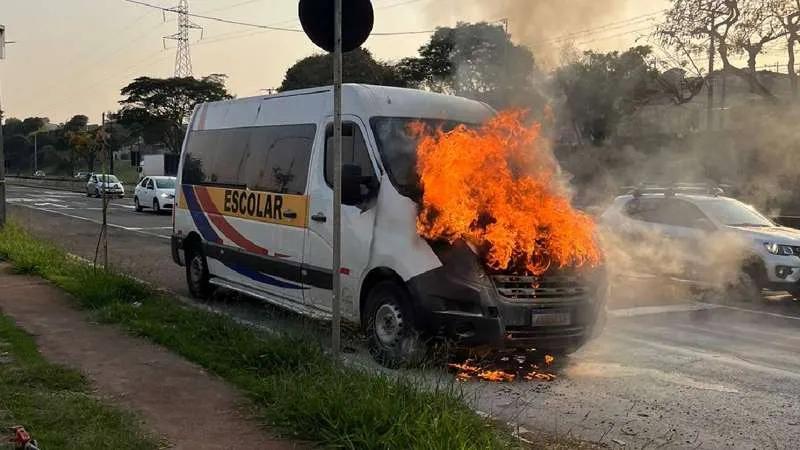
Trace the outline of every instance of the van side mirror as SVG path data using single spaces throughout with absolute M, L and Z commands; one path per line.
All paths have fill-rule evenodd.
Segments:
M 342 204 L 352 206 L 359 205 L 363 199 L 361 188 L 365 183 L 365 182 L 360 165 L 350 164 L 343 164 L 341 172 L 342 196 Z

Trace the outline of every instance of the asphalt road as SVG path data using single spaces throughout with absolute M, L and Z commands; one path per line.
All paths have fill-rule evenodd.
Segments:
M 723 306 L 677 300 L 669 292 L 624 286 L 616 291 L 639 299 L 634 308 L 614 301 L 604 335 L 572 356 L 558 361 L 556 381 L 503 383 L 469 382 L 463 384 L 469 402 L 477 409 L 529 429 L 576 436 L 618 448 L 788 449 L 797 447 L 800 434 L 800 304 L 778 294 L 763 302 Z M 134 212 L 131 199 L 114 200 L 109 211 L 110 234 L 109 249 L 111 263 L 138 277 L 181 295 L 186 295 L 183 269 L 173 264 L 169 252 L 170 216 Z M 101 220 L 101 200 L 79 194 L 8 186 L 11 217 L 38 236 L 54 242 L 83 257 L 93 259 Z M 290 319 L 271 308 L 253 302 L 237 301 L 221 305 L 230 313 L 268 327 Z

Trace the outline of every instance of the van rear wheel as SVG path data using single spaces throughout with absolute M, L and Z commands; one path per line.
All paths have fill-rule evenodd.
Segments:
M 203 252 L 199 246 L 195 246 L 187 249 L 186 279 L 189 291 L 192 297 L 202 300 L 207 300 L 213 295 L 213 287 L 210 283 L 210 275 L 208 269 L 207 261 Z
M 417 329 L 411 305 L 411 300 L 406 291 L 395 283 L 390 281 L 385 281 L 377 284 L 369 293 L 366 304 L 366 329 L 369 350 L 374 359 L 380 364 L 388 368 L 397 368 L 405 366 L 416 365 L 424 353 L 424 346 Z

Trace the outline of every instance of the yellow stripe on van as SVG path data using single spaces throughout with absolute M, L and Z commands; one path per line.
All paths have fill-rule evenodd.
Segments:
M 220 215 L 226 217 L 233 217 L 267 223 L 272 223 L 304 228 L 308 226 L 308 196 L 294 195 L 244 189 L 197 186 L 192 186 L 190 191 L 194 193 L 197 202 L 187 198 L 186 186 L 184 186 L 178 207 L 183 209 L 198 210 L 210 215 Z M 287 213 L 294 213 L 295 217 L 287 217 Z

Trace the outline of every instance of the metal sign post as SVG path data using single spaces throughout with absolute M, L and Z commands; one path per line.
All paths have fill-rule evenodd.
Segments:
M 5 164 L 3 141 L 2 124 L 3 120 L 2 113 L 2 109 L 0 106 L 0 228 L 4 227 L 6 222 L 6 199 Z M 0 60 L 3 60 L 5 56 L 5 27 L 0 24 Z
M 333 265 L 332 332 L 332 349 L 335 357 L 339 356 L 340 350 L 341 328 L 341 217 L 341 180 L 342 158 L 341 150 L 342 144 L 342 125 L 341 121 L 342 107 L 342 0 L 334 0 L 334 34 L 335 46 L 333 54 L 334 128 L 334 188 L 333 211 Z
M 333 56 L 334 131 L 334 175 L 332 273 L 333 280 L 332 305 L 332 349 L 335 357 L 339 357 L 341 342 L 341 210 L 342 129 L 341 119 L 342 113 L 342 54 L 356 49 L 364 43 L 371 33 L 374 22 L 374 11 L 370 0 L 348 0 L 346 14 L 343 13 L 343 0 L 300 0 L 298 6 L 298 15 L 304 31 L 315 44 Z

